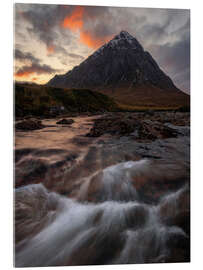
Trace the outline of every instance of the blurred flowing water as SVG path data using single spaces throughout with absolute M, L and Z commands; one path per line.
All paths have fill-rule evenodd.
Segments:
M 132 179 L 147 173 L 149 160 L 142 160 L 122 163 L 106 168 L 98 178 L 102 186 L 101 197 L 97 198 L 99 202 L 91 203 L 81 200 L 88 197 L 88 187 L 82 186 L 78 193 L 78 198 L 73 199 L 67 198 L 53 192 L 49 192 L 42 184 L 34 184 L 16 189 L 16 201 L 17 225 L 18 235 L 21 234 L 25 237 L 16 244 L 16 267 L 29 266 L 49 266 L 95 264 L 136 263 L 165 262 L 170 258 L 173 246 L 170 243 L 171 239 L 180 239 L 181 242 L 187 242 L 189 237 L 185 231 L 180 227 L 176 225 L 167 226 L 163 221 L 167 214 L 172 219 L 174 214 L 185 210 L 186 205 L 181 210 L 181 197 L 188 193 L 188 187 L 185 185 L 177 191 L 168 194 L 162 198 L 158 204 L 147 204 L 139 200 L 139 195 L 132 183 Z M 166 211 L 163 216 L 162 207 L 166 207 Z
M 27 135 L 23 133 L 18 134 L 16 144 L 19 156 L 16 162 L 17 176 L 20 180 L 15 190 L 15 267 L 83 265 L 174 262 L 190 260 L 190 199 L 189 176 L 189 145 L 187 136 L 181 138 L 157 141 L 150 144 L 141 144 L 132 143 L 129 138 L 123 138 L 111 141 L 108 137 L 107 143 L 101 143 L 100 139 L 105 141 L 105 137 L 87 142 L 80 137 L 79 144 L 74 138 L 76 129 L 80 126 L 81 135 L 87 129 L 86 122 L 76 121 L 71 130 L 67 139 L 63 128 L 57 126 L 62 147 L 56 144 L 60 150 L 46 151 L 47 144 L 43 146 L 42 132 L 48 136 L 50 129 L 31 133 Z M 33 159 L 42 162 L 43 155 L 45 167 L 44 171 L 37 168 L 37 177 L 32 171 L 36 164 L 29 161 Z M 160 158 L 140 158 L 146 154 L 160 155 Z M 41 139 L 35 147 L 34 143 L 40 133 Z M 54 134 L 52 140 L 58 141 Z M 56 166 L 57 162 L 64 161 Z M 24 143 L 24 147 L 22 151 L 22 143 Z M 74 154 L 75 158 L 69 158 Z

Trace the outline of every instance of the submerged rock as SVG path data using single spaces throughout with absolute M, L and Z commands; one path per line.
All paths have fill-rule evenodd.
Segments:
M 69 125 L 70 125 L 75 122 L 74 121 L 73 119 L 62 119 L 58 121 L 57 120 L 56 124 Z

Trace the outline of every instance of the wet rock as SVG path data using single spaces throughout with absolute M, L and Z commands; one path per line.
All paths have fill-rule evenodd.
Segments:
M 98 137 L 106 133 L 113 135 L 128 135 L 134 131 L 135 129 L 139 124 L 140 123 L 136 120 L 129 117 L 122 118 L 116 115 L 115 116 L 105 117 L 98 119 L 96 119 L 96 120 L 93 127 L 90 131 L 86 136 L 93 137 Z
M 69 125 L 73 124 L 74 122 L 74 120 L 72 119 L 64 119 L 66 118 L 62 119 L 56 122 L 56 124 Z
M 102 234 L 98 227 L 88 231 L 89 234 L 88 237 L 84 238 L 78 246 L 78 250 L 77 252 L 73 252 L 69 259 L 65 265 L 71 265 L 69 266 L 78 265 L 100 265 L 107 264 L 111 263 L 113 259 L 117 257 L 120 253 L 124 246 L 126 241 L 125 235 L 112 232 L 112 231 L 106 234 Z
M 170 196 L 170 195 L 163 198 L 160 205 L 160 218 L 162 222 L 168 226 L 175 226 L 180 227 L 183 231 L 189 235 L 190 233 L 190 196 L 189 187 L 187 187 L 178 192 L 177 192 Z
M 89 144 L 90 144 L 91 140 L 91 138 L 86 137 L 82 136 L 84 137 L 80 136 L 76 136 L 78 137 L 74 137 L 71 141 L 75 144 L 79 146 L 85 146 Z
M 36 150 L 33 148 L 23 148 L 21 149 L 16 149 L 15 152 L 15 162 L 17 162 L 23 157 L 30 154 Z
M 178 133 L 173 129 L 169 127 L 162 124 L 162 123 L 149 120 L 144 120 L 146 121 L 142 121 L 139 131 L 138 135 L 139 139 L 148 139 L 152 140 L 159 139 L 163 139 L 177 137 Z
M 48 169 L 48 165 L 45 160 L 41 159 L 27 158 L 23 160 L 17 165 L 15 173 L 16 173 L 15 178 L 16 179 L 15 184 L 16 187 L 23 186 L 21 185 L 26 185 L 32 183 L 38 183 L 43 182 L 45 175 Z
M 86 136 L 93 137 L 98 137 L 106 133 L 113 135 L 122 136 L 132 135 L 135 139 L 142 140 L 152 140 L 170 138 L 175 137 L 179 134 L 176 130 L 157 121 L 139 119 L 130 115 L 109 115 L 111 116 L 106 116 L 95 120 L 94 124 L 90 131 Z
M 179 262 L 189 262 L 190 260 L 190 238 L 180 231 L 181 232 L 175 232 L 169 233 L 167 238 L 166 241 L 166 245 L 169 250 L 170 250 L 170 254 L 166 261 L 166 263 Z
M 41 129 L 45 127 L 42 123 L 41 121 L 37 120 L 32 120 L 28 119 L 30 120 L 26 120 L 16 123 L 15 128 L 18 130 L 28 131 Z
M 56 198 L 52 195 L 52 193 L 50 197 L 43 185 L 39 184 L 21 188 L 16 190 L 15 195 L 15 242 L 17 243 L 23 239 L 31 237 L 42 229 L 46 223 L 49 217 L 48 216 L 49 210 L 54 216 L 54 212 L 57 207 L 57 202 Z
M 143 205 L 139 204 L 141 205 L 135 206 L 133 207 L 128 210 L 126 214 L 126 223 L 128 228 L 134 228 L 132 229 L 142 228 L 145 224 L 147 221 L 149 213 L 148 212 L 147 208 Z
M 147 110 L 145 114 L 147 116 L 153 116 L 154 115 L 154 111 L 152 110 Z

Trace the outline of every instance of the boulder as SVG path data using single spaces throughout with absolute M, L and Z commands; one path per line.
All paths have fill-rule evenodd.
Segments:
M 114 116 L 106 116 L 95 120 L 94 125 L 90 131 L 86 136 L 93 137 L 98 137 L 106 133 L 113 135 L 128 135 L 132 133 L 135 129 L 135 128 L 139 126 L 139 122 L 135 119 L 133 119 L 130 117 L 121 117 L 116 115 Z
M 168 138 L 177 137 L 178 134 L 176 130 L 161 123 L 157 121 L 146 120 L 142 120 L 132 116 L 128 115 L 113 115 L 109 116 L 105 116 L 101 118 L 95 120 L 94 124 L 90 131 L 86 136 L 93 137 L 98 137 L 106 133 L 113 135 L 121 135 L 119 136 L 134 135 L 135 139 L 142 140 L 150 140 L 163 139 Z
M 75 122 L 74 121 L 73 119 L 62 119 L 58 121 L 57 120 L 56 124 L 66 125 L 70 125 Z
M 41 129 L 45 127 L 42 123 L 42 122 L 38 120 L 34 120 L 28 119 L 30 120 L 25 120 L 17 123 L 15 124 L 15 128 L 18 130 L 28 131 L 32 130 L 36 130 Z

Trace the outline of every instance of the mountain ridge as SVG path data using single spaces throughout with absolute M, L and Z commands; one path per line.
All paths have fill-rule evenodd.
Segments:
M 157 93 L 163 90 L 166 91 L 166 95 L 165 99 L 167 99 L 167 95 L 173 95 L 174 100 L 177 92 L 178 97 L 182 95 L 182 99 L 188 99 L 182 91 L 176 87 L 171 78 L 164 73 L 149 52 L 145 51 L 137 39 L 131 35 L 126 31 L 122 31 L 108 42 L 102 46 L 86 59 L 78 66 L 76 66 L 70 71 L 62 75 L 56 75 L 46 84 L 49 86 L 65 88 L 86 88 L 98 91 L 105 91 L 105 94 L 111 93 L 106 89 L 113 89 L 115 94 L 118 89 L 122 89 L 123 94 L 130 89 L 135 95 L 134 99 L 136 99 L 136 90 L 142 86 L 143 89 L 154 89 L 154 95 L 156 95 L 156 89 L 160 90 Z M 143 95 L 145 95 L 145 90 L 143 90 Z M 188 100 L 186 102 L 188 105 Z

